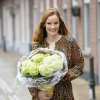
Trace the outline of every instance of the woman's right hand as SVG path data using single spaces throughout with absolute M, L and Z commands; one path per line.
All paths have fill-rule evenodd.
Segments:
M 35 97 L 37 95 L 38 89 L 33 87 L 29 87 L 31 88 L 28 88 L 30 93 L 32 96 L 33 97 Z
M 52 98 L 53 94 L 52 92 L 52 94 L 47 92 L 48 91 L 39 91 L 38 96 L 39 100 L 50 100 Z

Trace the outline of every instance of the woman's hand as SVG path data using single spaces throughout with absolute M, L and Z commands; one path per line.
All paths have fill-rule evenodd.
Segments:
M 64 80 L 69 81 L 70 81 L 70 75 L 68 73 L 64 76 Z
M 33 97 L 35 97 L 38 91 L 38 89 L 31 87 L 32 88 L 28 88 L 30 93 L 32 96 Z
M 52 98 L 53 94 L 54 93 L 50 93 L 47 91 L 39 91 L 38 95 L 39 99 L 40 100 L 50 100 Z

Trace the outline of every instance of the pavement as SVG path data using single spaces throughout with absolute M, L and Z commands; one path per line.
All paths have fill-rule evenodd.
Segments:
M 20 85 L 16 80 L 17 66 L 16 68 L 17 62 L 21 56 L 20 55 L 13 52 L 3 52 L 1 49 L 0 51 L 0 100 L 31 100 L 31 97 L 29 93 L 27 88 L 20 86 Z M 89 98 L 91 98 L 91 90 L 89 88 L 89 82 L 84 79 L 80 77 L 78 78 L 73 81 L 72 82 L 74 94 L 75 100 L 93 100 Z M 96 100 L 100 100 L 100 85 L 97 85 L 95 88 L 96 96 Z
M 18 54 L 10 52 L 3 52 L 1 49 L 0 51 L 0 100 L 31 100 L 31 97 L 28 91 L 28 89 L 22 86 L 17 82 L 19 81 L 16 81 L 17 65 L 16 67 L 17 63 L 18 59 L 19 61 L 20 56 Z

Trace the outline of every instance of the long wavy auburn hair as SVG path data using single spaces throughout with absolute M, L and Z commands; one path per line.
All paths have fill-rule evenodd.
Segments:
M 62 35 L 68 35 L 68 30 L 65 25 L 64 22 L 61 17 L 57 9 L 53 8 L 49 8 L 49 9 L 45 11 L 40 21 L 39 25 L 36 30 L 34 34 L 33 32 L 32 42 L 33 44 L 36 43 L 40 43 L 41 44 L 43 40 L 47 37 L 47 34 L 45 25 L 46 21 L 49 16 L 56 15 L 59 19 L 60 24 L 58 33 Z

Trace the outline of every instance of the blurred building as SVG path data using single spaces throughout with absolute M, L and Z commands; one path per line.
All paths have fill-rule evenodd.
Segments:
M 0 0 L 0 48 L 4 49 L 6 51 L 12 51 L 23 54 L 30 51 L 31 49 L 32 39 L 32 35 L 40 20 L 40 18 L 42 14 L 45 10 L 46 9 L 50 7 L 54 7 L 58 9 L 60 12 L 64 21 L 70 32 L 73 36 L 78 42 L 82 49 L 84 53 L 87 57 L 86 60 L 88 60 L 91 54 L 94 58 L 94 63 L 95 73 L 97 77 L 96 78 L 97 83 L 100 83 L 100 52 L 99 54 L 100 48 L 100 27 L 99 29 L 100 23 L 100 0 Z M 87 73 L 89 70 L 89 65 L 86 64 L 84 69 Z

